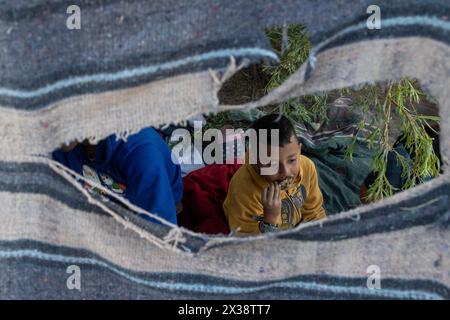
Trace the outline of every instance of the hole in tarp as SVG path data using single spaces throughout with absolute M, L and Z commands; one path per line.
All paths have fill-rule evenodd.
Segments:
M 252 122 L 266 115 L 281 113 L 292 123 L 304 157 L 299 160 L 301 170 L 315 170 L 318 182 L 303 180 L 288 195 L 282 194 L 279 225 L 287 229 L 310 220 L 302 210 L 302 206 L 308 205 L 311 190 L 316 182 L 323 199 L 321 205 L 328 216 L 344 212 L 370 202 L 376 202 L 430 180 L 440 174 L 439 127 L 438 108 L 432 97 L 425 95 L 417 80 L 403 79 L 396 83 L 367 84 L 356 88 L 347 88 L 289 100 L 280 106 L 268 106 L 248 111 L 230 111 L 214 115 L 200 115 L 180 124 L 144 129 L 123 141 L 112 135 L 95 145 L 85 141 L 70 146 L 72 150 L 58 150 L 53 153 L 55 159 L 88 179 L 80 183 L 90 192 L 99 194 L 102 199 L 121 205 L 98 188 L 89 184 L 89 180 L 101 185 L 118 196 L 126 198 L 135 205 L 195 232 L 213 235 L 236 233 L 236 222 L 231 226 L 229 214 L 223 207 L 226 198 L 233 199 L 233 211 L 240 215 L 253 210 L 243 223 L 261 223 L 257 218 L 264 217 L 259 198 L 261 187 L 251 175 L 230 183 L 239 170 L 243 171 L 242 163 L 248 148 L 248 141 L 241 136 L 252 126 Z M 302 167 L 302 163 L 310 160 L 313 166 Z M 304 178 L 313 179 L 309 172 L 303 171 Z M 250 199 L 254 202 L 245 203 L 240 199 Z M 277 179 L 287 176 L 277 173 Z M 207 131 L 214 135 L 208 140 Z
M 304 222 L 313 221 L 320 216 L 313 213 L 321 206 L 329 216 L 344 212 L 370 202 L 376 202 L 430 180 L 442 173 L 440 165 L 438 108 L 434 100 L 422 90 L 417 80 L 404 78 L 399 81 L 364 85 L 290 99 L 279 105 L 271 105 L 247 111 L 237 110 L 193 117 L 180 124 L 170 124 L 155 128 L 146 128 L 134 135 L 129 136 L 127 142 L 119 141 L 113 135 L 101 141 L 95 146 L 86 141 L 79 142 L 70 153 L 60 150 L 53 154 L 56 159 L 82 175 L 146 210 L 195 232 L 213 235 L 224 234 L 259 234 L 261 230 L 268 231 L 292 228 Z M 276 207 L 277 219 L 268 219 L 278 226 L 267 225 L 261 199 L 262 187 L 260 182 L 270 180 L 266 177 L 254 182 L 255 172 L 241 174 L 245 168 L 241 165 L 248 149 L 242 133 L 247 131 L 257 119 L 267 115 L 280 113 L 292 124 L 304 158 L 299 158 L 298 165 L 304 172 L 305 179 L 295 185 L 285 183 L 286 178 L 293 178 L 292 173 L 278 172 L 273 180 L 288 185 Z M 311 47 L 304 28 L 298 25 L 287 28 L 288 42 L 282 44 L 283 30 L 279 28 L 267 30 L 267 34 L 281 61 L 279 66 L 254 65 L 239 71 L 224 84 L 219 93 L 220 104 L 237 105 L 256 100 L 282 84 L 307 58 Z M 83 181 L 83 186 L 91 192 L 103 192 Z M 224 202 L 230 200 L 231 205 L 224 211 Z M 235 215 L 234 223 L 230 223 L 230 215 Z M 284 171 L 289 159 L 281 167 Z M 290 143 L 282 143 L 281 149 Z

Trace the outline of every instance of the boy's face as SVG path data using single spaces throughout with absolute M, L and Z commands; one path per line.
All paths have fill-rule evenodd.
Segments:
M 279 148 L 278 158 L 272 158 L 270 154 L 271 162 L 276 162 L 278 165 L 278 172 L 273 175 L 261 175 L 269 182 L 276 182 L 281 185 L 282 189 L 286 190 L 291 182 L 296 178 L 299 172 L 299 158 L 301 151 L 301 144 L 299 144 L 295 135 L 292 135 L 289 143 Z M 261 168 L 270 166 L 270 164 L 265 165 L 259 164 L 257 166 L 259 174 L 261 174 Z M 268 153 L 270 153 L 270 147 L 267 147 Z

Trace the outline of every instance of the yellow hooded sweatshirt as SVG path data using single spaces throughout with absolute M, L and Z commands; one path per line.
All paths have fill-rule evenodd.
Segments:
M 228 194 L 224 202 L 223 207 L 230 229 L 238 234 L 260 234 L 259 222 L 263 220 L 263 208 L 261 200 L 261 193 L 263 189 L 269 185 L 269 182 L 257 173 L 251 164 L 244 164 L 234 175 L 231 179 Z M 283 230 L 295 227 L 300 223 L 322 219 L 327 216 L 323 207 L 323 199 L 321 191 L 318 184 L 317 172 L 314 164 L 311 160 L 301 154 L 299 157 L 299 173 L 287 191 L 281 191 L 282 206 L 280 215 L 277 222 L 279 229 Z

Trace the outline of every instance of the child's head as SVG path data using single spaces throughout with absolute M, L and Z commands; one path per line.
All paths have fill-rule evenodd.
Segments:
M 64 152 L 69 152 L 73 150 L 78 145 L 78 141 L 76 140 L 68 144 L 65 144 L 61 146 L 61 150 Z
M 267 156 L 270 157 L 270 163 L 263 164 L 258 155 L 258 163 L 254 165 L 260 175 L 263 175 L 267 181 L 280 183 L 282 187 L 286 188 L 289 183 L 299 174 L 299 165 L 298 163 L 301 150 L 301 144 L 299 144 L 293 125 L 285 116 L 276 114 L 269 114 L 257 120 L 253 123 L 252 128 L 256 130 L 257 134 L 257 144 L 259 149 L 263 143 L 267 143 Z M 260 174 L 263 168 L 275 164 L 277 168 L 276 173 L 268 175 Z M 272 141 L 272 130 L 278 130 L 279 141 Z M 261 139 L 261 133 L 260 129 L 267 129 L 267 139 Z M 272 155 L 271 152 L 271 145 L 278 146 L 278 152 Z

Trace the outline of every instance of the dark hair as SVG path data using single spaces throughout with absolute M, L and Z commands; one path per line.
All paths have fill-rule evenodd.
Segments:
M 270 146 L 271 142 L 271 129 L 279 129 L 279 146 L 282 147 L 290 143 L 291 137 L 294 135 L 297 140 L 294 127 L 289 119 L 283 115 L 275 114 L 270 114 L 260 118 L 253 123 L 251 127 L 257 131 L 258 143 L 259 145 L 259 129 L 267 129 L 267 142 Z

